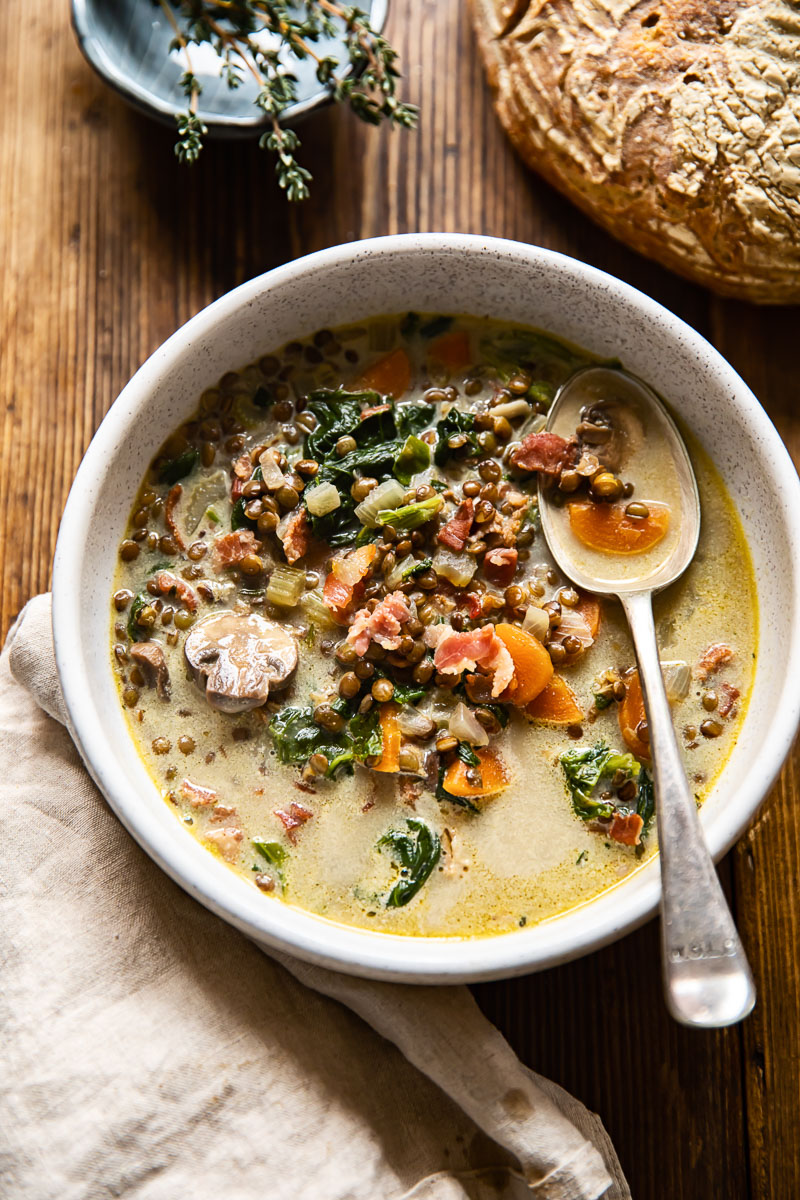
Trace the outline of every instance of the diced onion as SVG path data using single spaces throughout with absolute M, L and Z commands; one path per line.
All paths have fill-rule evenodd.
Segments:
M 535 636 L 538 640 L 543 641 L 549 630 L 549 618 L 548 613 L 538 606 L 532 604 L 527 607 L 522 626 L 523 631 L 528 632 Z
M 449 719 L 449 732 L 461 741 L 465 741 L 473 745 L 482 746 L 488 745 L 489 739 L 486 731 L 469 708 L 463 702 L 459 702 Z
M 561 620 L 557 628 L 557 639 L 560 643 L 567 637 L 575 637 L 580 643 L 583 651 L 592 645 L 594 640 L 588 625 L 581 613 L 562 605 Z
M 191 535 L 197 530 L 205 517 L 209 507 L 217 504 L 226 499 L 228 492 L 228 480 L 224 471 L 217 471 L 193 488 L 186 504 L 184 520 L 186 529 Z
M 409 704 L 401 708 L 397 716 L 397 722 L 402 734 L 407 737 L 427 737 L 433 730 L 432 718 Z
M 403 573 L 410 568 L 416 565 L 416 560 L 411 553 L 398 562 L 386 578 L 386 585 L 389 590 L 393 590 L 400 586 L 403 581 Z
M 446 579 L 457 587 L 463 587 L 467 585 L 474 575 L 477 568 L 476 560 L 474 556 L 461 552 L 455 552 L 445 548 L 439 548 L 432 560 L 432 567 L 437 575 Z
M 511 420 L 529 415 L 531 411 L 531 407 L 529 403 L 522 398 L 518 398 L 498 405 L 491 409 L 491 416 L 501 416 Z
M 428 715 L 440 727 L 446 726 L 453 711 L 455 700 L 451 691 L 443 688 L 434 688 L 424 699 L 419 706 L 419 710 Z
M 333 511 L 341 505 L 341 497 L 336 487 L 331 482 L 324 482 L 307 490 L 305 494 L 306 507 L 313 516 L 321 517 Z
M 661 667 L 662 675 L 668 700 L 672 703 L 685 699 L 689 690 L 691 679 L 691 672 L 687 662 L 679 660 L 677 661 L 661 661 Z
M 405 503 L 406 489 L 398 480 L 390 479 L 373 488 L 365 500 L 356 507 L 355 513 L 362 525 L 374 528 L 379 524 L 377 518 L 379 511 L 396 508 Z
M 285 485 L 286 479 L 278 464 L 276 452 L 271 449 L 267 449 L 259 456 L 259 464 L 261 468 L 263 480 L 268 490 L 276 490 Z
M 294 607 L 298 602 L 303 594 L 305 586 L 305 572 L 297 568 L 285 566 L 278 566 L 272 572 L 266 591 L 266 599 L 271 603 L 281 607 Z

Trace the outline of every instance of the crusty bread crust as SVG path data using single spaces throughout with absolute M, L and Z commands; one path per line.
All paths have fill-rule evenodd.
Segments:
M 800 4 L 786 0 L 640 0 L 473 0 L 475 26 L 501 121 L 523 159 L 616 237 L 673 270 L 722 294 L 763 303 L 800 303 Z

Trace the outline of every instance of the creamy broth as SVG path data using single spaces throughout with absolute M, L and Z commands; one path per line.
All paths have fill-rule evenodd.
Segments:
M 511 466 L 517 448 L 542 428 L 555 388 L 591 356 L 537 332 L 477 318 L 404 315 L 322 333 L 270 353 L 203 393 L 196 418 L 170 436 L 143 484 L 123 543 L 112 611 L 113 662 L 132 736 L 158 787 L 186 830 L 263 894 L 264 903 L 285 902 L 333 920 L 381 931 L 426 936 L 484 936 L 534 924 L 591 899 L 640 868 L 657 849 L 652 818 L 637 828 L 648 761 L 640 755 L 600 782 L 590 796 L 601 817 L 579 816 L 561 759 L 602 743 L 629 756 L 619 722 L 635 659 L 617 602 L 602 600 L 598 629 L 577 652 L 565 652 L 556 627 L 544 634 L 541 614 L 562 596 L 561 612 L 591 612 L 550 560 L 535 518 L 536 473 Z M 738 517 L 714 466 L 698 445 L 689 442 L 703 508 L 698 554 L 683 578 L 655 600 L 661 655 L 673 687 L 673 714 L 698 802 L 703 801 L 730 752 L 746 708 L 756 653 L 757 619 L 752 565 Z M 321 484 L 309 474 L 295 497 L 274 490 L 277 531 L 252 502 L 268 494 L 251 486 L 261 454 L 272 445 L 289 460 L 279 468 L 288 479 L 308 461 L 309 393 L 316 389 L 368 390 L 365 375 L 379 394 L 361 410 L 388 404 L 391 423 L 406 405 L 418 407 L 416 430 L 397 439 L 429 438 L 432 463 L 424 466 L 413 443 L 405 504 L 429 503 L 431 519 L 386 541 L 386 525 L 346 527 L 347 495 L 335 471 L 341 504 L 312 522 L 316 534 L 293 567 L 305 573 L 294 604 L 281 582 L 293 517 Z M 465 635 L 510 626 L 544 646 L 580 713 L 569 722 L 537 718 L 508 699 L 524 672 L 514 659 L 514 679 L 500 696 L 487 697 L 499 667 L 450 676 L 438 669 L 422 684 L 414 675 L 441 652 L 424 641 L 438 623 Z M 215 614 L 255 615 L 297 646 L 297 662 L 275 666 L 268 696 L 246 711 L 220 711 L 203 692 L 210 667 L 190 650 Z M 498 583 L 478 548 L 478 569 L 466 585 L 454 585 L 437 536 L 459 510 L 473 484 L 502 490 L 488 525 L 516 522 L 514 571 Z M 405 660 L 375 647 L 337 659 L 378 584 L 377 604 L 398 590 L 420 619 Z M 323 760 L 279 761 L 303 741 L 280 736 L 280 722 L 297 709 L 328 717 L 332 700 L 346 715 Z M 670 506 L 669 540 L 680 519 L 679 501 L 657 451 L 645 436 L 630 468 L 634 501 L 658 500 Z M 358 533 L 388 567 L 358 582 L 351 602 L 333 614 L 323 598 L 337 561 L 351 563 Z M 439 843 L 429 874 L 407 902 L 396 902 L 397 886 L 418 870 L 404 866 L 396 835 L 406 837 L 421 856 L 428 837 Z M 332 745 L 360 726 L 353 714 L 385 675 L 394 697 L 370 701 L 361 726 L 381 715 L 370 741 L 344 747 L 351 758 L 335 768 Z M 456 703 L 481 716 L 488 746 L 450 735 Z M 399 763 L 390 759 L 390 707 L 404 720 Z M 338 693 L 343 675 L 373 669 L 352 699 Z M 393 578 L 406 540 L 413 573 L 393 588 L 380 581 Z M 232 519 L 248 553 L 225 565 Z M 638 832 L 636 844 L 621 843 L 611 807 Z M 489 755 L 500 763 L 503 785 L 489 792 Z M 482 537 L 477 521 L 466 536 L 468 549 Z M 420 694 L 398 707 L 395 699 L 411 687 Z M 348 483 L 370 478 L 370 469 L 357 467 Z M 562 432 L 567 437 L 581 417 L 576 410 Z

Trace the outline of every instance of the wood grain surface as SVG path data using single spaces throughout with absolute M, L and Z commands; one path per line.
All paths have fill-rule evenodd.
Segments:
M 2 408 L 0 495 L 1 615 L 3 632 L 29 596 L 47 587 L 59 518 L 75 470 L 94 430 L 123 384 L 159 343 L 192 314 L 237 283 L 291 258 L 329 245 L 378 234 L 422 230 L 468 231 L 521 239 L 571 254 L 627 279 L 682 316 L 718 346 L 754 389 L 799 461 L 798 310 L 762 310 L 714 299 L 614 243 L 517 162 L 496 123 L 473 43 L 466 7 L 457 0 L 395 0 L 388 32 L 401 51 L 407 96 L 423 108 L 419 132 L 413 136 L 364 128 L 347 113 L 326 110 L 301 127 L 305 157 L 316 175 L 312 201 L 290 212 L 273 184 L 271 164 L 252 144 L 212 144 L 194 170 L 180 169 L 173 157 L 170 133 L 133 112 L 95 78 L 76 49 L 65 2 L 6 0 L 0 76 L 0 397 Z M 756 1197 L 763 1200 L 795 1200 L 800 1194 L 800 823 L 798 754 L 794 754 L 759 816 L 721 868 L 756 974 L 760 1002 L 744 1026 L 714 1034 L 685 1031 L 669 1021 L 661 1003 L 656 923 L 595 955 L 543 975 L 475 988 L 477 999 L 527 1063 L 561 1083 L 603 1116 L 637 1200 Z

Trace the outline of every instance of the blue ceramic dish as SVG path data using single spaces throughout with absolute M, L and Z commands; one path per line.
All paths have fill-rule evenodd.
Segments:
M 169 52 L 175 34 L 161 9 L 149 0 L 72 0 L 72 21 L 81 50 L 94 71 L 135 107 L 173 127 L 176 113 L 185 111 L 187 103 L 179 83 L 186 66 L 184 56 L 178 51 Z M 207 127 L 210 136 L 227 137 L 254 136 L 270 119 L 253 104 L 258 90 L 255 81 L 248 74 L 239 88 L 231 89 L 219 76 L 220 60 L 209 44 L 191 49 L 194 72 L 203 85 L 197 114 Z M 328 90 L 320 85 L 315 76 L 315 64 L 311 59 L 291 65 L 297 80 L 297 102 L 286 110 L 285 119 L 290 123 L 331 99 Z M 361 8 L 369 13 L 373 29 L 383 29 L 389 0 L 362 0 Z M 319 53 L 341 59 L 344 54 L 344 41 L 334 38 L 318 42 Z

